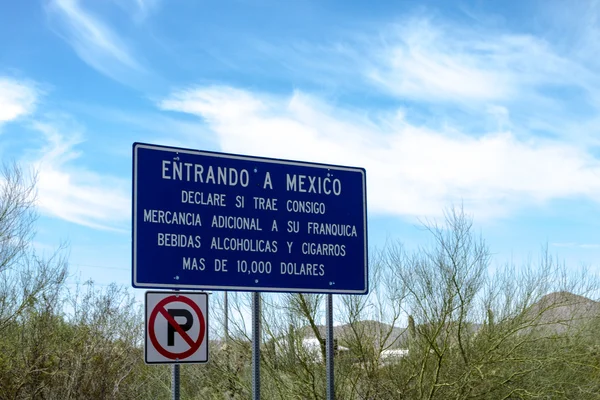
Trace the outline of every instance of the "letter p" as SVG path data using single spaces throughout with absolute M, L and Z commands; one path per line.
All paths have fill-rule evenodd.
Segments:
M 170 309 L 166 311 L 175 319 L 177 317 L 185 317 L 186 321 L 184 324 L 178 324 L 184 332 L 188 331 L 193 325 L 193 318 L 192 313 L 185 309 Z M 167 346 L 174 346 L 174 335 L 176 331 L 175 327 L 169 323 L 167 333 L 167 341 L 168 339 Z

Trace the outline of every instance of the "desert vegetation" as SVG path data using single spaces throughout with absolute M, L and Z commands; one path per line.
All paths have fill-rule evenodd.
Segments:
M 542 249 L 538 261 L 491 269 L 491 253 L 483 238 L 474 231 L 472 218 L 460 207 L 448 210 L 442 223 L 425 223 L 431 238 L 429 246 L 408 252 L 399 241 L 370 251 L 370 293 L 365 296 L 335 296 L 336 398 L 350 399 L 600 399 L 600 307 L 596 277 L 584 271 L 575 272 Z M 40 256 L 34 251 L 35 220 L 35 177 L 27 175 L 17 166 L 6 167 L 0 178 L 0 399 L 165 399 L 170 397 L 170 366 L 145 366 L 143 354 L 144 322 L 143 305 L 136 302 L 131 289 L 115 285 L 99 288 L 90 282 L 67 286 L 68 248 L 58 248 L 54 254 Z M 324 296 L 303 294 L 263 294 L 261 370 L 263 399 L 325 399 L 325 363 Z M 223 293 L 211 294 L 211 325 L 210 362 L 205 365 L 184 365 L 181 369 L 181 399 L 251 399 L 251 351 L 248 321 L 250 302 L 249 293 L 229 293 L 226 325 Z M 319 346 L 306 346 L 308 339 Z

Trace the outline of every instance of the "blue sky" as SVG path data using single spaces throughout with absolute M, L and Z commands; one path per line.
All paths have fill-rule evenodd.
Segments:
M 63 240 L 69 242 L 72 279 L 130 284 L 131 144 L 136 141 L 206 150 L 365 167 L 368 175 L 369 239 L 372 245 L 382 245 L 386 239 L 399 240 L 414 248 L 428 241 L 418 221 L 438 219 L 446 207 L 462 203 L 488 242 L 497 262 L 534 260 L 543 244 L 574 268 L 584 264 L 597 273 L 600 269 L 600 57 L 600 1 L 376 1 L 228 1 L 104 0 L 4 1 L 0 5 L 0 155 L 3 162 L 15 160 L 38 171 L 38 199 L 40 214 L 36 247 L 48 252 Z

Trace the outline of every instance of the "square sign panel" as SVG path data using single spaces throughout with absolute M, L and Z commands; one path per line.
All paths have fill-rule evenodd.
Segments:
M 146 292 L 146 311 L 145 362 L 149 364 L 186 363 L 204 363 L 208 361 L 208 294 L 199 292 Z
M 299 292 L 354 294 L 368 293 L 366 186 L 366 172 L 361 168 L 329 165 L 226 154 L 135 143 L 133 147 L 132 285 L 141 288 Z

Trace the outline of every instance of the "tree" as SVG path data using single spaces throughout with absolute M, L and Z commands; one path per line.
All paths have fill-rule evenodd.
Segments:
M 53 298 L 57 290 L 65 282 L 67 271 L 66 259 L 61 249 L 47 258 L 39 257 L 34 251 L 32 242 L 35 233 L 34 224 L 37 218 L 35 207 L 35 176 L 27 176 L 17 164 L 2 168 L 0 179 L 0 332 L 29 305 Z
M 581 382 L 581 376 L 589 377 L 594 370 L 597 376 L 597 360 L 585 355 L 584 349 L 591 344 L 584 334 L 587 325 L 598 318 L 600 308 L 585 317 L 586 324 L 577 323 L 581 318 L 573 311 L 580 296 L 569 297 L 548 295 L 554 293 L 594 294 L 597 282 L 588 276 L 570 273 L 545 250 L 538 265 L 508 266 L 494 273 L 490 273 L 490 251 L 482 238 L 474 234 L 472 220 L 460 208 L 446 212 L 445 225 L 427 225 L 435 244 L 408 256 L 400 247 L 390 247 L 387 257 L 389 266 L 405 284 L 408 291 L 407 313 L 411 322 L 411 337 L 408 343 L 409 355 L 390 370 L 397 376 L 395 387 L 404 398 L 421 399 L 596 398 L 590 389 L 576 391 L 571 382 Z
M 33 248 L 34 226 L 37 216 L 35 209 L 35 176 L 26 176 L 17 164 L 2 168 L 0 179 L 0 339 L 0 355 L 0 380 L 3 384 L 0 393 L 0 398 L 17 398 L 22 392 L 34 397 L 46 384 L 44 373 L 53 361 L 41 346 L 39 338 L 23 336 L 19 327 L 30 324 L 32 315 L 37 315 L 36 322 L 39 326 L 51 324 L 52 316 L 46 312 L 56 301 L 61 288 L 66 279 L 67 269 L 64 253 L 60 249 L 48 258 L 38 257 Z M 25 350 L 26 342 L 31 339 L 29 351 Z

